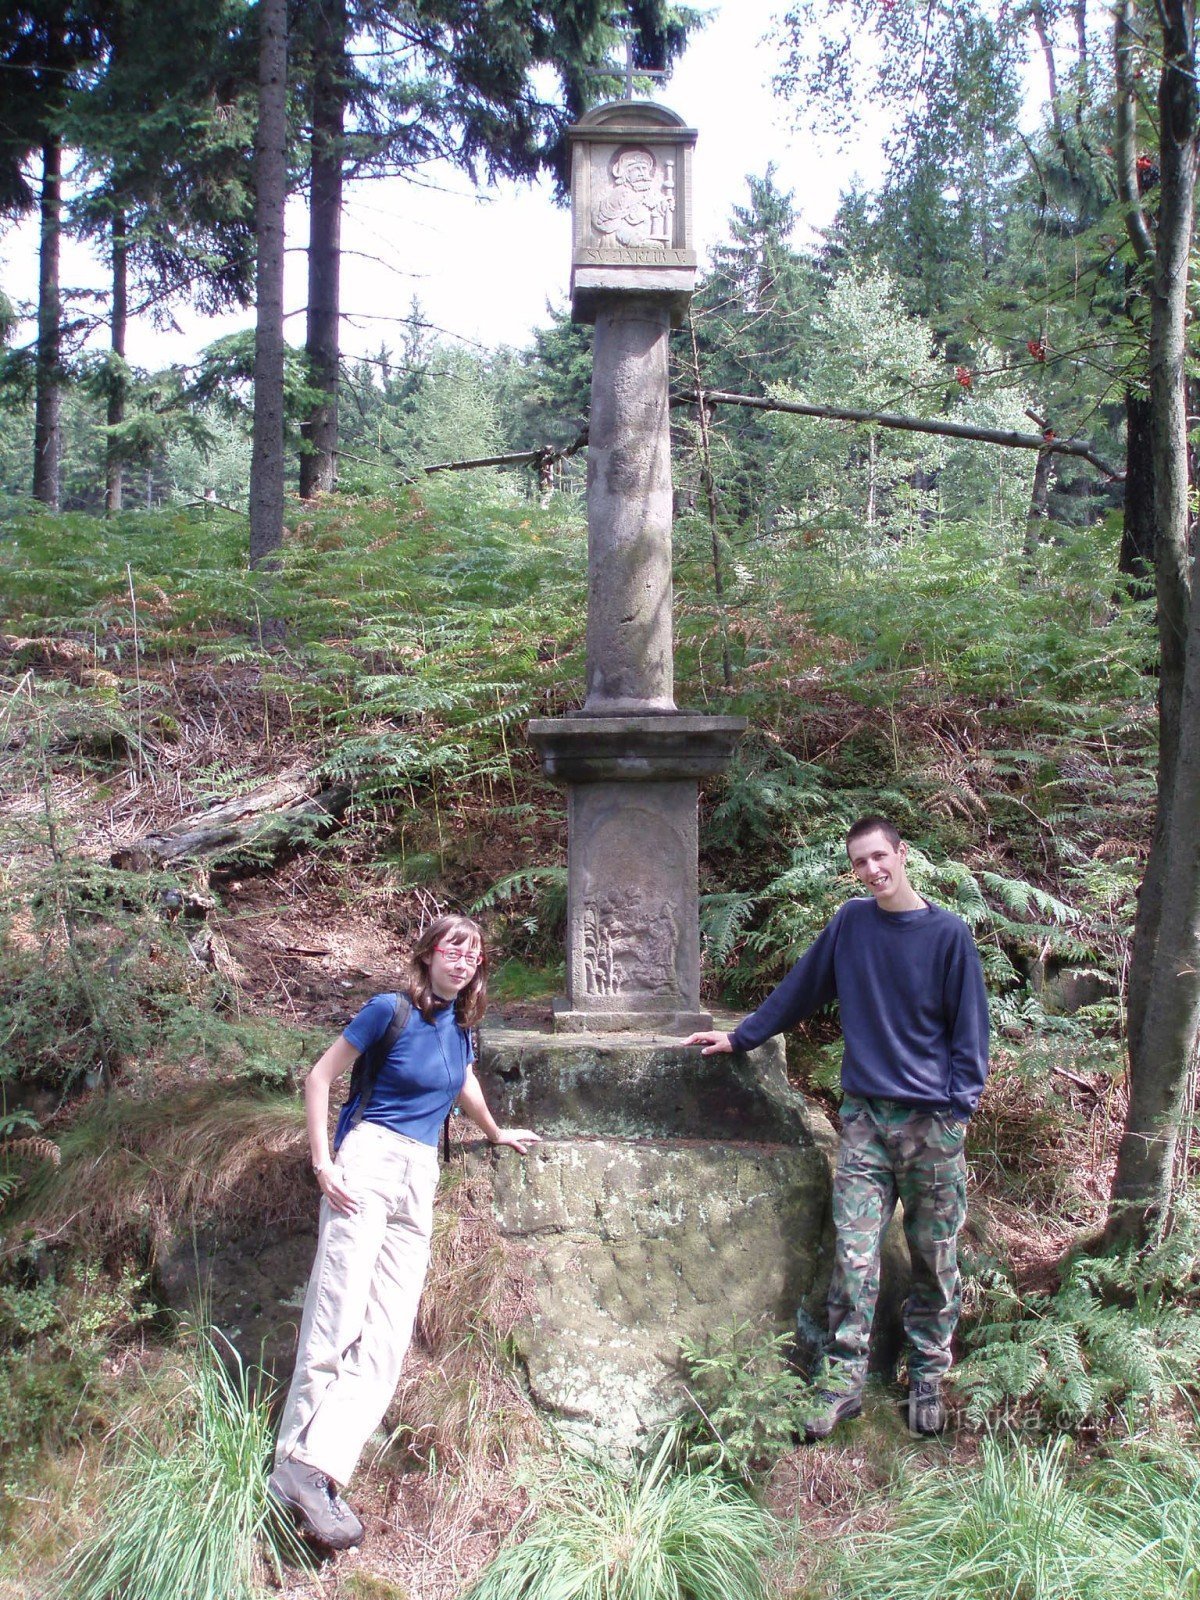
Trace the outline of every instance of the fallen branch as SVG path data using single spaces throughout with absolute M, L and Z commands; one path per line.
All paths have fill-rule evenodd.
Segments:
M 445 471 L 464 470 L 505 465 L 538 464 L 540 478 L 545 476 L 555 462 L 569 458 L 588 444 L 588 434 L 585 429 L 571 444 L 559 449 L 549 446 L 540 447 L 532 450 L 478 458 L 432 464 L 422 468 L 426 474 Z
M 1081 458 L 1093 465 L 1111 480 L 1124 480 L 1124 471 L 1113 467 L 1083 441 L 1056 438 L 1050 430 L 1036 435 L 1010 430 L 983 427 L 944 419 L 924 419 L 899 414 L 811 404 L 735 394 L 705 389 L 671 397 L 671 405 L 738 405 L 750 408 L 936 435 Z
M 352 798 L 350 788 L 339 784 L 309 796 L 301 782 L 285 779 L 253 794 L 190 817 L 169 830 L 152 833 L 112 853 L 112 865 L 129 870 L 144 871 L 186 861 L 210 861 L 213 868 L 237 866 L 241 871 L 269 865 L 314 839 L 324 838 L 337 827 Z
M 1076 1085 L 1086 1090 L 1095 1096 L 1101 1099 L 1101 1093 L 1093 1082 L 1055 1063 L 1050 1069 L 1052 1073 L 1059 1075 Z
M 1041 435 L 955 422 L 949 419 L 925 419 L 899 414 L 792 402 L 705 389 L 673 395 L 669 401 L 672 408 L 690 405 L 738 405 L 750 408 L 942 436 L 1085 459 L 1111 481 L 1124 481 L 1125 471 L 1111 466 L 1084 441 L 1056 438 L 1048 427 Z M 574 454 L 588 445 L 588 434 L 585 430 L 574 442 L 562 449 L 547 447 L 515 453 L 431 464 L 422 470 L 427 474 L 507 465 L 538 464 L 539 480 L 546 481 L 553 464 Z

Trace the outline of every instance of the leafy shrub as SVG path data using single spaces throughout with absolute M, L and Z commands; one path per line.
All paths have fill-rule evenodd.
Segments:
M 811 1386 L 787 1364 L 792 1335 L 756 1331 L 750 1323 L 735 1323 L 701 1341 L 685 1340 L 679 1349 L 690 1407 L 668 1430 L 675 1458 L 719 1470 L 747 1483 L 793 1447 L 795 1433 L 804 1423 Z
M 1046 1422 L 1071 1427 L 1101 1422 L 1120 1411 L 1130 1420 L 1174 1401 L 1184 1389 L 1195 1388 L 1200 1358 L 1200 1205 L 1195 1194 L 1180 1209 L 1173 1226 L 1145 1248 L 1108 1256 L 1075 1258 L 1058 1292 L 1020 1295 L 1000 1272 L 986 1289 L 980 1318 L 967 1333 L 968 1355 L 957 1370 L 956 1385 L 967 1398 L 967 1419 L 979 1425 L 1000 1406 L 1019 1406 L 1038 1412 Z
M 60 1447 L 84 1437 L 109 1420 L 103 1365 L 112 1356 L 114 1342 L 130 1333 L 154 1311 L 144 1296 L 145 1277 L 128 1268 L 112 1281 L 95 1265 L 60 1268 L 55 1260 L 35 1250 L 25 1252 L 9 1264 L 0 1287 L 0 1455 L 6 1459 L 6 1474 L 14 1472 L 43 1447 Z M 5 1498 L 13 1491 L 9 1480 L 4 1485 Z
M 260 1543 L 292 1559 L 304 1561 L 303 1545 L 268 1497 L 267 1480 L 273 1435 L 267 1397 L 254 1394 L 246 1372 L 233 1349 L 218 1350 L 211 1335 L 198 1334 L 188 1380 L 165 1408 L 160 1438 L 134 1431 L 120 1439 L 120 1453 L 109 1471 L 105 1497 L 106 1515 L 100 1531 L 66 1561 L 55 1592 L 57 1600 L 173 1600 L 183 1596 L 219 1596 L 223 1600 L 258 1600 Z
M 571 1462 L 535 1501 L 536 1519 L 523 1538 L 520 1524 L 513 1538 L 468 1593 L 467 1600 L 767 1600 L 761 1564 L 772 1547 L 772 1521 L 743 1488 L 708 1469 L 672 1474 L 665 1448 L 626 1477 L 610 1464 Z

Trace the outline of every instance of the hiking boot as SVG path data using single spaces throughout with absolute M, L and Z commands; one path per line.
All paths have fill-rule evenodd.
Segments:
M 286 1460 L 278 1464 L 268 1480 L 268 1489 L 271 1496 L 294 1514 L 303 1532 L 315 1541 L 333 1550 L 349 1549 L 361 1543 L 364 1531 L 363 1525 L 336 1491 L 332 1482 L 324 1472 L 298 1461 Z
M 862 1409 L 862 1394 L 860 1389 L 844 1390 L 818 1390 L 813 1394 L 814 1414 L 804 1421 L 804 1441 L 810 1443 L 828 1438 L 838 1423 L 859 1416 Z
M 910 1382 L 908 1404 L 908 1426 L 910 1433 L 916 1436 L 932 1436 L 942 1432 L 946 1424 L 946 1411 L 942 1396 L 940 1379 Z

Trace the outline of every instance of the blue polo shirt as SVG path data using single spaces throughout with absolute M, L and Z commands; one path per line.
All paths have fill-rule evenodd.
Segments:
M 459 1027 L 452 1004 L 436 1010 L 434 1023 L 427 1023 L 414 1005 L 406 1024 L 380 1068 L 362 1120 L 378 1124 L 419 1142 L 436 1146 L 441 1126 L 460 1094 L 473 1053 L 469 1030 Z M 384 1037 L 393 1018 L 397 997 L 394 993 L 374 996 L 345 1027 L 344 1037 L 360 1054 L 378 1043 Z M 354 1108 L 348 1104 L 346 1110 L 352 1117 Z

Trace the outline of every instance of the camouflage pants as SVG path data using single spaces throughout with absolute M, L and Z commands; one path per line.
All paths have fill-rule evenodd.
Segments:
M 842 1130 L 833 1194 L 835 1263 L 828 1299 L 829 1331 L 829 1377 L 858 1388 L 866 1376 L 868 1347 L 878 1291 L 881 1240 L 899 1199 L 903 1207 L 903 1222 L 912 1264 L 912 1287 L 904 1309 L 910 1382 L 941 1377 L 951 1366 L 950 1345 L 961 1307 L 961 1284 L 957 1261 L 957 1236 L 966 1214 L 965 1124 L 945 1114 L 925 1112 L 887 1100 L 846 1096 L 841 1110 Z

